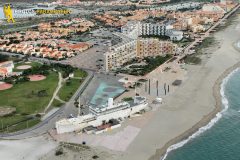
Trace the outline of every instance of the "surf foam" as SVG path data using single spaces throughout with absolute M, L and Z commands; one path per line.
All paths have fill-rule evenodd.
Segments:
M 221 118 L 223 114 L 223 113 L 227 111 L 229 107 L 227 98 L 226 98 L 224 90 L 225 90 L 225 87 L 228 81 L 232 76 L 233 75 L 240 69 L 238 68 L 233 71 L 226 77 L 223 80 L 221 84 L 220 94 L 222 98 L 222 101 L 221 99 L 224 108 L 218 113 L 216 115 L 207 125 L 200 128 L 193 134 L 186 139 L 179 142 L 169 147 L 166 152 L 165 155 L 160 158 L 160 160 L 165 160 L 170 152 L 179 148 L 183 146 L 189 142 L 191 140 L 195 138 L 207 130 L 214 126 Z

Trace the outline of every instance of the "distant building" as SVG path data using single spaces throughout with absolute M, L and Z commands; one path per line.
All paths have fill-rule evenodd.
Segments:
M 145 23 L 137 21 L 130 21 L 125 25 L 121 27 L 121 32 L 128 37 L 133 39 L 137 39 L 140 36 L 166 36 L 170 37 L 171 40 L 175 40 L 178 41 L 182 39 L 183 37 L 183 32 L 181 31 L 173 30 L 173 28 L 171 25 L 167 24 L 149 23 Z
M 134 39 L 137 39 L 139 35 L 139 32 L 140 22 L 136 21 L 129 21 L 126 25 L 122 26 L 121 29 L 122 34 L 127 35 L 125 36 L 130 37 Z
M 10 75 L 13 71 L 14 66 L 13 61 L 8 61 L 0 63 L 0 77 L 5 77 Z
M 225 9 L 219 6 L 220 5 L 210 4 L 204 4 L 202 8 L 202 11 L 211 12 L 219 12 L 226 13 Z
M 141 23 L 140 25 L 139 32 L 139 36 L 152 35 L 157 35 L 162 36 L 166 35 L 166 30 L 167 26 L 163 24 L 159 24 L 145 23 Z
M 48 2 L 44 3 L 39 3 L 38 2 L 37 7 L 42 8 L 48 8 L 53 6 L 53 4 L 51 3 L 46 3 Z
M 169 29 L 168 31 L 167 29 L 165 35 L 169 37 L 171 40 L 176 41 L 180 41 L 183 37 L 183 32 L 178 30 L 170 29 L 172 30 Z

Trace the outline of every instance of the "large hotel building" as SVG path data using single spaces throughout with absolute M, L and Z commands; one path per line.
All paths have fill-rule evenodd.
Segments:
M 113 70 L 114 70 L 120 67 L 125 63 L 129 61 L 134 58 L 144 58 L 144 57 L 161 55 L 170 54 L 178 54 L 180 51 L 177 45 L 170 41 L 161 41 L 157 39 L 151 38 L 139 38 L 136 40 L 130 40 L 127 42 L 122 43 L 115 46 L 112 46 L 109 51 L 105 55 L 105 69 L 107 72 Z

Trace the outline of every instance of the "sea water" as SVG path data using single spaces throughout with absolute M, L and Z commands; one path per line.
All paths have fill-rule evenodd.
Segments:
M 205 126 L 200 129 L 194 134 L 187 139 L 179 143 L 174 145 L 169 148 L 167 154 L 162 158 L 166 160 L 240 160 L 240 71 L 238 68 L 225 78 L 221 86 L 221 91 L 223 107 L 222 111 L 215 116 L 209 124 Z

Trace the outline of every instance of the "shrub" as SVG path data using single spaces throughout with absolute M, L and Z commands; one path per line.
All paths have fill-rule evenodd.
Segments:
M 63 153 L 63 152 L 62 148 L 58 149 L 57 149 L 55 153 L 56 156 L 62 155 Z

